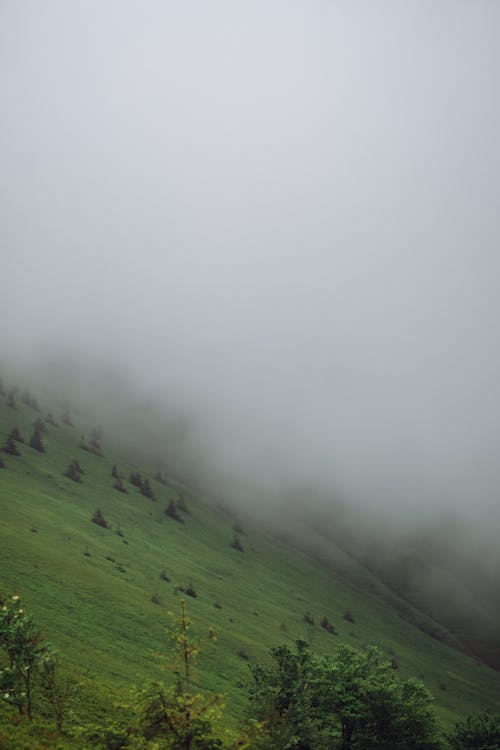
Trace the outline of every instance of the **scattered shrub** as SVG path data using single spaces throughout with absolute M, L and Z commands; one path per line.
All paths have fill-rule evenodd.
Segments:
M 109 524 L 108 523 L 105 519 L 100 509 L 96 509 L 91 519 L 92 522 L 104 528 L 108 528 Z
M 214 607 L 219 610 L 222 609 L 222 606 L 218 600 L 217 599 L 214 603 Z
M 121 478 L 117 470 L 117 469 L 116 465 L 113 465 L 112 468 L 111 472 L 111 476 L 116 479 L 120 479 Z
M 79 463 L 77 459 L 72 459 L 64 473 L 64 477 L 65 476 L 76 482 L 81 482 L 81 477 L 84 473 L 84 472 Z
M 117 528 L 115 533 L 120 537 L 123 538 L 124 536 L 124 534 L 122 530 L 121 529 L 120 524 L 118 524 Z
M 111 555 L 107 555 L 105 559 L 114 563 L 116 562 L 115 557 L 114 559 Z
M 333 625 L 328 619 L 326 615 L 322 618 L 322 619 L 320 623 L 321 627 L 327 632 L 333 635 L 334 635 L 338 634 Z
M 83 556 L 90 557 L 90 552 L 87 545 L 86 544 L 85 550 L 83 554 L 85 555 Z
M 39 429 L 35 429 L 30 439 L 29 446 L 39 452 L 44 452 L 45 450 L 41 439 L 41 435 Z
M 391 664 L 390 662 L 391 669 L 396 670 L 400 669 L 399 668 L 399 664 L 396 658 L 394 656 L 391 660 Z
M 12 430 L 7 436 L 4 443 L 2 450 L 6 453 L 15 456 L 20 456 L 21 454 L 17 446 L 15 437 Z
M 343 618 L 343 619 L 349 622 L 354 624 L 355 622 L 355 620 L 350 610 L 348 610 L 344 613 Z
M 128 490 L 124 484 L 121 478 L 119 478 L 113 483 L 113 488 L 118 491 L 125 494 L 128 494 Z
M 187 595 L 193 598 L 197 598 L 197 595 L 195 591 L 192 583 L 191 582 L 185 590 L 186 595 Z
M 238 651 L 238 656 L 239 656 L 243 659 L 248 661 L 249 659 L 249 655 L 247 649 L 244 647 L 240 647 L 240 648 Z
M 230 544 L 230 546 L 240 552 L 244 552 L 244 549 L 237 535 L 235 535 L 234 538 Z
M 149 480 L 147 478 L 142 481 L 142 484 L 140 488 L 140 491 L 143 496 L 147 497 L 152 500 L 156 500 L 156 497 L 151 487 Z
M 93 428 L 91 432 L 91 436 L 89 444 L 89 451 L 94 454 L 98 456 L 102 457 L 101 446 L 100 442 L 102 438 L 102 432 L 100 428 Z
M 286 633 L 288 633 L 288 628 L 286 624 L 287 623 L 282 622 L 280 626 L 280 628 L 281 632 Z
M 310 625 L 314 625 L 316 623 L 315 622 L 310 612 L 308 611 L 304 614 L 303 618 L 304 622 L 305 622 Z
M 130 483 L 140 489 L 142 488 L 142 481 L 143 481 L 140 473 L 138 472 L 132 472 L 130 476 Z
M 153 594 L 151 598 L 151 602 L 157 605 L 159 605 L 161 604 L 159 596 L 157 594 Z
M 170 499 L 167 506 L 165 510 L 165 514 L 180 523 L 184 523 L 184 520 L 179 513 L 175 501 L 172 499 Z
M 245 533 L 241 525 L 237 520 L 233 525 L 232 528 L 235 533 L 238 534 L 244 535 Z
M 162 570 L 160 573 L 159 578 L 164 581 L 167 582 L 171 581 L 165 570 Z

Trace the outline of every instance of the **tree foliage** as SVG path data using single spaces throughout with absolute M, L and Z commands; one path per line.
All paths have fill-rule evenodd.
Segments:
M 449 736 L 449 743 L 452 750 L 500 750 L 500 714 L 490 715 L 486 713 L 473 715 L 456 724 L 454 733 Z
M 0 601 L 0 648 L 4 655 L 4 663 L 0 672 L 0 694 L 5 702 L 18 708 L 19 713 L 26 713 L 28 717 L 32 719 L 32 701 L 33 683 L 48 653 L 48 646 L 44 642 L 39 632 L 35 627 L 32 618 L 26 611 L 18 594 Z
M 439 739 L 430 696 L 423 684 L 416 680 L 401 682 L 376 648 L 369 648 L 365 653 L 348 646 L 340 646 L 333 657 L 321 659 L 313 657 L 306 642 L 297 641 L 295 653 L 286 646 L 281 646 L 270 651 L 274 662 L 273 667 L 251 666 L 253 682 L 250 688 L 250 698 L 256 709 L 258 718 L 264 722 L 265 734 L 255 747 L 267 750 L 363 750 L 433 750 L 439 747 Z

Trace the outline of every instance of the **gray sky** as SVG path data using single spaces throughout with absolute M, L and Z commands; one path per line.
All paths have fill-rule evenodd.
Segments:
M 139 390 L 154 393 L 170 412 L 186 413 L 194 419 L 193 443 L 212 470 L 274 488 L 303 482 L 317 485 L 323 494 L 372 508 L 384 504 L 412 516 L 426 509 L 469 508 L 490 525 L 500 486 L 499 218 L 500 174 L 500 4 L 494 0 L 253 2 L 9 1 L 0 5 L 1 170 L 0 331 L 4 355 L 31 360 L 56 352 L 70 353 L 126 371 Z

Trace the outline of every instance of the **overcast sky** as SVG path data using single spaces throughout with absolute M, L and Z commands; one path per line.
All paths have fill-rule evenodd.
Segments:
M 4 356 L 36 359 L 56 351 L 118 367 L 144 392 L 160 394 L 166 409 L 194 417 L 197 446 L 214 468 L 243 478 L 253 475 L 270 487 L 302 481 L 316 484 L 328 495 L 373 508 L 383 503 L 408 513 L 427 508 L 471 508 L 489 522 L 500 488 L 499 224 L 500 220 L 500 4 L 495 0 L 321 1 L 187 2 L 110 0 L 0 1 L 1 169 L 0 329 Z

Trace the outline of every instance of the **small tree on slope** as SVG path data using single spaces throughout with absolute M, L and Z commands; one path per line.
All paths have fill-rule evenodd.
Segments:
M 181 599 L 181 612 L 180 619 L 173 618 L 173 625 L 168 634 L 174 648 L 174 656 L 167 662 L 167 668 L 174 671 L 178 676 L 177 684 L 173 689 L 159 683 L 151 683 L 141 692 L 140 703 L 142 708 L 140 720 L 141 730 L 146 739 L 163 741 L 162 747 L 172 750 L 221 750 L 227 746 L 221 737 L 216 734 L 215 723 L 219 716 L 222 696 L 216 695 L 206 698 L 193 690 L 192 677 L 193 661 L 203 648 L 203 643 L 192 641 L 189 632 L 192 623 L 188 617 L 185 602 Z M 207 640 L 214 640 L 215 634 L 211 630 Z M 244 743 L 238 742 L 230 747 L 243 747 Z
M 4 701 L 18 708 L 19 713 L 25 713 L 30 720 L 32 716 L 32 698 L 33 682 L 48 651 L 48 647 L 35 627 L 31 616 L 27 614 L 21 602 L 19 595 L 15 594 L 11 597 L 0 601 L 0 649 L 5 653 L 8 666 L 0 672 L 0 693 Z

